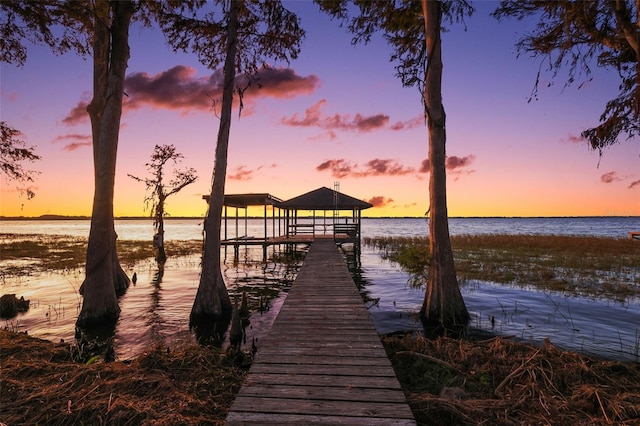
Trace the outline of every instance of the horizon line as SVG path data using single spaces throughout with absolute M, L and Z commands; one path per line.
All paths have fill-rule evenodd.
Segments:
M 449 219 L 524 219 L 547 218 L 640 218 L 640 215 L 577 215 L 555 216 L 453 216 L 449 216 Z M 92 216 L 80 215 L 68 215 L 46 214 L 37 216 L 4 216 L 0 215 L 0 221 L 11 220 L 90 220 Z M 428 217 L 422 216 L 373 216 L 375 217 L 362 216 L 362 219 L 428 219 Z M 203 220 L 206 216 L 166 216 L 164 220 L 185 220 L 198 219 Z M 148 216 L 115 216 L 113 220 L 153 220 Z M 247 219 L 264 219 L 264 216 L 246 216 Z M 302 218 L 314 217 L 311 215 L 306 216 L 297 216 Z M 235 219 L 237 216 L 228 216 L 227 219 Z M 237 219 L 244 219 L 245 215 Z M 267 216 L 267 219 L 272 219 L 272 217 Z M 324 216 L 315 216 L 319 218 Z

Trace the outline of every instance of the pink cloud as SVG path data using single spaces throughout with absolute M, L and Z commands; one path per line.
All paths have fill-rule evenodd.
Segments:
M 16 92 L 7 93 L 4 91 L 0 89 L 0 97 L 4 97 L 5 98 L 10 102 L 15 102 L 18 98 L 18 93 Z
M 75 143 L 70 143 L 64 146 L 63 149 L 65 151 L 71 152 L 84 147 L 90 147 L 92 144 L 92 142 L 73 142 Z
M 125 91 L 127 95 L 123 102 L 123 108 L 125 112 L 146 107 L 175 110 L 183 112 L 204 111 L 209 111 L 213 105 L 213 101 L 221 98 L 223 79 L 222 71 L 215 71 L 211 75 L 198 77 L 194 68 L 182 65 L 178 65 L 172 68 L 154 75 L 144 72 L 138 72 L 128 75 L 125 80 Z M 249 108 L 245 113 L 251 110 L 249 103 L 259 98 L 269 97 L 280 98 L 292 98 L 299 95 L 312 93 L 319 84 L 319 78 L 314 75 L 304 77 L 296 74 L 294 70 L 287 68 L 263 68 L 258 73 L 254 84 L 250 85 L 244 93 L 243 101 Z M 72 125 L 87 119 L 86 107 L 88 102 L 83 100 L 75 106 L 62 121 L 67 124 Z M 246 86 L 246 76 L 240 75 L 237 79 L 239 86 Z
M 394 160 L 388 159 L 374 159 L 369 161 L 362 166 L 348 162 L 344 159 L 334 159 L 325 161 L 316 167 L 316 171 L 330 171 L 333 177 L 340 178 L 348 177 L 359 178 L 374 176 L 400 176 L 415 173 L 415 169 L 411 167 L 406 167 Z
M 475 161 L 475 155 L 471 154 L 465 157 L 451 156 L 446 158 L 445 164 L 445 168 L 449 171 L 454 174 L 463 172 L 463 168 L 467 167 Z M 429 158 L 423 160 L 419 169 L 419 173 L 429 173 L 430 167 Z M 464 173 L 472 173 L 473 171 L 468 170 Z
M 258 76 L 257 84 L 252 84 L 245 94 L 256 97 L 293 98 L 300 95 L 312 94 L 318 86 L 320 81 L 318 77 L 314 75 L 304 77 L 298 76 L 292 68 L 264 68 L 259 71 Z M 239 80 L 246 79 L 243 75 Z
M 218 70 L 206 77 L 196 77 L 196 70 L 188 66 L 178 65 L 166 71 L 153 75 L 142 72 L 131 74 L 125 79 L 125 90 L 129 96 L 126 108 L 135 109 L 145 106 L 186 111 L 195 110 L 209 111 L 213 99 L 219 99 L 222 95 L 223 76 L 222 71 Z M 263 68 L 258 73 L 254 84 L 248 86 L 246 76 L 242 75 L 237 77 L 238 85 L 248 87 L 244 93 L 244 102 L 259 98 L 269 97 L 278 98 L 292 98 L 299 95 L 312 93 L 319 84 L 319 78 L 314 75 L 304 77 L 298 76 L 292 68 Z
M 364 172 L 364 176 L 375 175 L 373 176 L 382 175 L 387 175 L 394 176 L 410 174 L 415 172 L 415 169 L 411 167 L 405 167 L 393 160 L 387 159 L 375 159 L 367 162 L 366 164 L 366 168 Z
M 78 149 L 92 145 L 92 138 L 90 135 L 76 134 L 68 134 L 62 135 L 56 137 L 52 142 L 57 143 L 63 141 L 73 141 L 64 145 L 62 149 L 69 152 L 74 151 Z
M 321 110 L 327 103 L 327 99 L 323 99 L 305 110 L 304 114 L 295 114 L 287 118 L 282 118 L 281 123 L 288 126 L 307 127 L 317 127 L 323 129 L 332 131 L 336 130 L 355 131 L 365 133 L 384 128 L 389 123 L 389 115 L 377 114 L 369 116 L 364 116 L 358 112 L 352 116 L 348 114 L 342 114 L 327 115 L 323 114 Z
M 464 157 L 451 156 L 446 158 L 446 162 L 445 167 L 449 170 L 454 170 L 466 167 L 473 163 L 475 159 L 475 155 L 469 155 Z
M 245 166 L 237 166 L 232 173 L 227 176 L 231 180 L 243 181 L 247 181 L 252 179 L 255 172 L 255 171 L 247 169 Z
M 631 183 L 628 187 L 628 189 L 631 189 L 636 187 L 640 187 L 640 180 L 638 180 L 631 182 Z
M 426 159 L 424 159 L 421 163 L 421 165 L 418 171 L 420 173 L 429 173 L 430 169 L 430 163 L 428 158 Z
M 336 160 L 328 160 L 322 163 L 316 167 L 316 171 L 321 171 L 330 170 L 333 176 L 338 178 L 342 178 L 350 175 L 354 166 L 343 159 L 338 159 Z
M 390 129 L 396 131 L 407 130 L 419 127 L 425 126 L 425 121 L 424 116 L 421 115 L 411 119 L 403 122 L 399 121 L 390 126 Z
M 89 120 L 89 116 L 86 109 L 88 105 L 88 101 L 80 101 L 67 115 L 62 121 L 65 124 L 71 126 Z
M 575 144 L 581 144 L 586 142 L 584 138 L 580 135 L 577 136 L 572 134 L 567 134 L 569 135 L 565 138 L 561 140 L 564 142 L 567 142 Z
M 394 200 L 390 198 L 387 198 L 383 196 L 375 196 L 370 199 L 366 201 L 374 206 L 372 207 L 384 207 L 391 204 Z
M 228 175 L 228 178 L 231 180 L 246 181 L 254 179 L 256 174 L 260 171 L 266 168 L 276 168 L 277 164 L 273 163 L 267 166 L 261 165 L 253 170 L 249 169 L 243 165 L 236 167 L 233 172 Z
M 601 175 L 600 180 L 604 183 L 612 183 L 616 181 L 620 181 L 621 179 L 615 171 L 610 171 L 612 172 L 608 172 Z

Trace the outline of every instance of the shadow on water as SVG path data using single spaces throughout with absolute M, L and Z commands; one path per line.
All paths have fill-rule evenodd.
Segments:
M 116 356 L 114 348 L 114 344 L 119 317 L 113 323 L 107 322 L 100 324 L 93 323 L 89 326 L 79 327 L 76 322 L 74 335 L 75 345 L 71 346 L 72 357 L 75 361 L 89 364 L 101 358 L 106 362 L 111 362 L 115 360 Z M 128 285 L 116 290 L 116 296 L 120 306 L 122 298 L 128 293 L 130 285 Z M 135 285 L 135 279 L 130 283 Z
M 115 352 L 113 343 L 115 334 L 115 325 L 101 328 L 81 329 L 76 326 L 75 333 L 75 344 L 70 347 L 72 358 L 77 362 L 85 363 L 89 364 L 99 359 L 104 359 L 105 362 L 111 362 L 115 360 Z
M 202 321 L 202 323 L 192 327 L 192 330 L 195 334 L 196 340 L 199 344 L 209 346 L 220 348 L 222 347 L 225 340 L 225 335 L 230 325 L 232 316 L 231 313 L 226 313 L 218 317 L 212 317 L 208 320 Z
M 468 326 L 463 326 L 453 329 L 445 329 L 439 324 L 425 324 L 423 322 L 421 327 L 413 326 L 406 328 L 407 321 L 414 323 L 419 322 L 417 309 L 415 312 L 404 312 L 397 306 L 395 301 L 393 301 L 393 310 L 389 312 L 387 318 L 381 319 L 379 313 L 387 311 L 380 305 L 388 301 L 387 295 L 380 295 L 377 291 L 377 286 L 367 278 L 367 271 L 362 265 L 362 250 L 357 246 L 353 244 L 344 244 L 340 247 L 345 258 L 348 268 L 364 302 L 370 313 L 379 332 L 386 333 L 379 328 L 382 323 L 392 327 L 397 325 L 397 329 L 393 331 L 402 332 L 412 330 L 419 330 L 421 334 L 428 338 L 435 338 L 440 336 L 459 337 L 467 334 Z M 383 298 L 387 300 L 382 301 Z

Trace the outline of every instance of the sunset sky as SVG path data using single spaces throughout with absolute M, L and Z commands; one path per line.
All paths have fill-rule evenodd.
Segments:
M 524 56 L 517 59 L 514 44 L 518 36 L 534 23 L 499 22 L 488 16 L 498 2 L 474 2 L 476 13 L 466 20 L 467 28 L 459 23 L 443 34 L 443 100 L 447 115 L 448 208 L 450 216 L 555 216 L 640 215 L 640 140 L 624 140 L 599 156 L 580 139 L 580 131 L 596 125 L 607 101 L 617 96 L 617 74 L 595 69 L 591 82 L 564 88 L 562 75 L 548 88 L 550 74 L 543 74 L 538 100 L 528 102 L 540 62 Z M 235 109 L 231 130 L 226 193 L 268 192 L 284 200 L 338 181 L 342 192 L 376 205 L 363 216 L 423 216 L 428 207 L 427 135 L 419 92 L 414 88 L 403 88 L 389 59 L 390 49 L 379 36 L 369 45 L 351 46 L 351 36 L 309 2 L 296 1 L 285 4 L 299 15 L 307 34 L 299 59 L 289 64 L 277 64 L 262 76 L 263 88 L 247 93 L 241 118 Z M 119 144 L 115 204 L 115 216 L 144 216 L 145 187 L 126 175 L 146 176 L 145 165 L 156 144 L 173 144 L 185 157 L 181 165 L 197 169 L 199 180 L 168 199 L 167 210 L 173 216 L 203 216 L 207 208 L 201 196 L 210 192 L 218 120 L 210 98 L 221 97 L 214 83 L 221 79 L 221 71 L 207 69 L 191 54 L 173 53 L 159 31 L 135 25 L 130 32 L 131 55 L 125 85 L 126 97 Z M 89 119 L 84 109 L 91 96 L 92 63 L 73 54 L 55 56 L 45 47 L 30 47 L 24 68 L 0 63 L 0 118 L 23 133 L 25 142 L 36 147 L 43 160 L 26 166 L 41 172 L 32 186 L 37 196 L 30 201 L 2 176 L 0 216 L 91 215 L 93 191 L 93 170 Z

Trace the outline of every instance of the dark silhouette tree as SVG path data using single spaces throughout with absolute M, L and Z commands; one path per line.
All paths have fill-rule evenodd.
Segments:
M 225 332 L 231 317 L 232 305 L 222 276 L 221 265 L 221 222 L 226 176 L 228 148 L 234 97 L 238 96 L 241 110 L 243 92 L 252 84 L 260 84 L 257 75 L 268 59 L 288 62 L 297 57 L 304 32 L 299 26 L 298 18 L 286 9 L 279 0 L 216 0 L 214 4 L 223 6 L 222 19 L 214 13 L 186 18 L 183 12 L 166 15 L 163 26 L 171 44 L 185 50 L 192 50 L 197 53 L 202 63 L 213 69 L 223 64 L 223 85 L 219 127 L 215 155 L 214 173 L 207 214 L 204 223 L 204 247 L 202 269 L 198 289 L 190 315 L 190 325 L 204 340 L 210 337 L 215 341 Z
M 156 145 L 151 156 L 151 161 L 145 164 L 147 168 L 152 176 L 151 178 L 142 178 L 128 174 L 129 177 L 146 185 L 147 193 L 145 200 L 145 205 L 150 206 L 150 215 L 153 219 L 154 231 L 153 245 L 156 250 L 156 261 L 160 263 L 165 262 L 167 258 L 164 246 L 164 218 L 167 214 L 165 207 L 166 199 L 170 196 L 177 193 L 185 187 L 197 180 L 196 170 L 192 168 L 180 170 L 174 168 L 171 180 L 166 184 L 164 180 L 165 176 L 165 166 L 169 163 L 177 164 L 184 156 L 177 152 L 174 145 Z
M 125 74 L 129 57 L 128 33 L 134 7 L 133 1 L 115 1 L 95 0 L 91 29 L 93 53 L 93 97 L 87 108 L 92 128 L 94 164 L 94 197 L 86 260 L 86 277 L 79 291 L 83 296 L 83 304 L 76 325 L 81 328 L 90 328 L 115 325 L 120 310 L 115 296 L 124 292 L 131 282 L 120 266 L 116 250 L 116 236 L 113 208 L 116 162 L 124 87 Z
M 603 149 L 618 142 L 625 136 L 630 139 L 640 134 L 640 3 L 636 0 L 561 1 L 547 0 L 504 0 L 492 15 L 500 20 L 509 18 L 524 19 L 534 19 L 538 21 L 531 31 L 520 38 L 516 44 L 519 54 L 528 54 L 541 59 L 541 67 L 535 81 L 532 98 L 536 98 L 543 63 L 547 63 L 547 69 L 555 79 L 562 68 L 569 72 L 565 85 L 570 85 L 579 80 L 581 84 L 590 79 L 593 65 L 616 72 L 620 80 L 618 96 L 607 102 L 597 126 L 584 130 L 582 136 L 592 148 L 602 155 Z
M 459 289 L 454 263 L 448 225 L 447 195 L 446 188 L 446 138 L 445 113 L 442 101 L 441 87 L 442 79 L 441 33 L 442 13 L 442 2 L 421 0 L 425 27 L 427 64 L 425 72 L 424 95 L 425 112 L 429 136 L 429 151 L 430 173 L 429 187 L 430 199 L 430 238 L 429 242 L 431 255 L 428 280 L 424 303 L 420 311 L 420 317 L 428 326 L 441 326 L 447 329 L 467 324 L 470 317 Z
M 460 292 L 455 270 L 448 225 L 445 160 L 446 156 L 445 110 L 442 103 L 441 86 L 442 73 L 441 34 L 443 17 L 452 24 L 473 12 L 473 8 L 464 0 L 444 1 L 419 1 L 387 0 L 373 1 L 355 0 L 351 9 L 348 0 L 316 0 L 322 10 L 347 23 L 348 30 L 354 34 L 353 43 L 368 43 L 376 32 L 382 32 L 386 40 L 394 49 L 390 59 L 397 63 L 396 71 L 404 86 L 418 87 L 422 97 L 428 133 L 430 179 L 429 183 L 430 215 L 430 265 L 424 303 L 420 311 L 420 316 L 425 326 L 448 329 L 466 326 L 470 317 Z M 354 16 L 350 15 L 353 10 L 359 12 Z
M 35 147 L 27 145 L 25 141 L 21 139 L 22 133 L 18 130 L 14 129 L 5 122 L 1 120 L 0 125 L 0 171 L 9 180 L 20 182 L 33 182 L 35 171 L 24 169 L 24 162 L 34 162 L 41 159 L 40 155 L 35 154 Z M 25 188 L 20 190 L 25 192 L 28 199 L 34 198 L 35 194 L 31 188 Z
M 95 186 L 90 230 L 86 259 L 86 275 L 80 291 L 83 296 L 83 305 L 76 324 L 81 329 L 114 327 L 119 315 L 117 296 L 125 291 L 131 282 L 122 269 L 117 256 L 113 211 L 116 159 L 122 109 L 123 87 L 129 56 L 128 31 L 134 16 L 145 25 L 160 20 L 162 16 L 175 10 L 192 11 L 205 4 L 203 0 L 190 0 L 181 2 L 91 0 L 77 1 L 42 0 L 35 2 L 26 0 L 0 1 L 0 60 L 22 65 L 28 56 L 25 42 L 49 45 L 55 53 L 74 51 L 82 55 L 91 55 L 93 62 L 93 97 L 87 108 L 91 124 L 93 142 L 94 182 Z
M 128 31 L 134 9 L 133 1 L 116 1 L 101 0 L 76 2 L 70 1 L 60 2 L 48 0 L 38 2 L 18 1 L 0 3 L 3 13 L 2 32 L 7 38 L 0 46 L 2 59 L 20 64 L 26 60 L 26 50 L 23 40 L 47 44 L 57 53 L 74 50 L 81 54 L 91 54 L 93 61 L 93 99 L 87 108 L 92 128 L 95 185 L 91 226 L 87 249 L 85 280 L 79 290 L 83 297 L 83 305 L 76 324 L 79 328 L 108 327 L 114 326 L 119 314 L 116 293 L 124 293 L 130 282 L 120 265 L 116 251 L 113 212 L 113 201 L 116 157 L 122 106 L 124 76 L 129 56 Z

